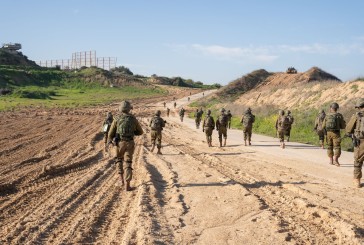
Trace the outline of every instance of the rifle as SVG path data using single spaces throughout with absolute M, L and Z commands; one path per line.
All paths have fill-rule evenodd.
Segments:
M 352 142 L 354 147 L 359 147 L 360 143 L 360 139 L 356 138 L 354 134 L 345 134 L 344 137 L 340 138 L 342 139 L 347 138 L 351 138 Z

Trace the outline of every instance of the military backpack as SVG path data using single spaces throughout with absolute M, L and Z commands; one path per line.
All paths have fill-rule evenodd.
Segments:
M 154 130 L 162 130 L 162 119 L 159 117 L 153 117 L 152 120 L 151 125 L 151 129 Z
M 228 116 L 225 114 L 223 114 L 219 116 L 218 120 L 221 126 L 226 127 L 228 123 Z
M 210 116 L 206 117 L 206 118 L 205 122 L 204 127 L 214 128 L 214 122 L 212 117 Z
M 252 126 L 252 125 L 254 121 L 254 115 L 250 114 L 245 114 L 243 120 L 243 126 L 245 127 Z
M 327 115 L 326 116 L 326 122 L 325 126 L 326 130 L 331 131 L 336 131 L 340 130 L 339 118 L 339 114 L 335 113 L 331 113 Z
M 279 124 L 280 128 L 284 130 L 288 130 L 290 128 L 291 124 L 290 118 L 287 116 L 281 116 L 279 120 Z
M 360 139 L 364 139 L 364 115 L 362 113 L 358 113 L 357 116 L 357 120 L 355 132 L 355 137 Z
M 117 132 L 120 136 L 122 138 L 133 138 L 134 136 L 135 124 L 135 120 L 134 116 L 130 115 L 123 115 L 118 119 L 117 124 Z

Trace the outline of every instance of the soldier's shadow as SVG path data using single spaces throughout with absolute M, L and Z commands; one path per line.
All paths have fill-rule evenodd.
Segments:
M 256 153 L 254 152 L 238 152 L 234 153 L 213 153 L 210 155 L 218 155 L 216 156 L 221 155 L 240 155 L 252 153 Z

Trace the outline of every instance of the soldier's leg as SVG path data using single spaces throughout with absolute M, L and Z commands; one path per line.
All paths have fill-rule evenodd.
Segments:
M 126 190 L 129 191 L 131 190 L 130 183 L 130 182 L 132 179 L 132 161 L 135 145 L 134 141 L 128 141 L 130 142 L 126 142 L 125 160 L 125 166 L 124 170 L 125 172 Z
M 152 148 L 151 146 L 151 151 L 152 153 L 155 147 L 156 139 L 156 132 L 157 131 L 153 130 L 151 132 L 151 140 Z
M 252 132 L 252 128 L 249 128 L 248 133 L 248 140 L 250 146 L 251 144 L 251 140 Z
M 106 147 L 107 143 L 108 136 L 107 132 L 104 132 L 104 135 L 103 140 Z
M 319 133 L 319 136 L 320 146 L 323 150 L 324 146 L 324 133 L 322 132 L 323 133 Z
M 285 148 L 284 137 L 285 132 L 283 131 L 278 131 L 278 135 L 280 140 L 280 146 L 283 150 Z
M 161 132 L 158 132 L 157 137 L 157 147 L 158 151 L 157 154 L 163 154 L 161 152 L 161 148 L 162 134 Z
M 335 134 L 333 138 L 334 157 L 334 163 L 336 166 L 340 166 L 338 159 L 341 155 L 341 139 L 340 134 Z
M 327 140 L 326 138 L 327 144 L 327 154 L 330 159 L 330 162 L 329 163 L 333 165 L 333 155 L 334 157 L 333 145 L 332 132 L 328 132 L 327 135 Z
M 362 168 L 364 160 L 364 140 L 360 140 L 360 144 L 359 146 L 354 148 L 354 182 L 355 186 L 359 188 L 361 187 L 360 180 L 362 177 Z
M 124 175 L 123 162 L 123 158 L 125 151 L 125 146 L 124 142 L 120 142 L 119 144 L 120 145 L 116 147 L 116 159 L 115 163 L 117 166 L 118 173 L 120 182 L 121 182 L 121 185 L 124 185 Z
M 243 129 L 244 139 L 244 143 L 245 147 L 247 145 L 247 141 L 246 143 L 248 137 L 247 132 L 247 128 L 244 127 Z
M 222 146 L 222 132 L 220 128 L 218 131 L 218 135 L 220 146 L 221 148 Z
M 227 128 L 224 128 L 223 130 L 224 142 L 224 146 L 226 146 L 227 134 Z

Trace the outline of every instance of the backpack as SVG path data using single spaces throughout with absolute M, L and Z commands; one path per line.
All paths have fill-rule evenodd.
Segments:
M 206 117 L 206 118 L 204 126 L 205 127 L 213 128 L 214 126 L 213 118 L 210 116 Z
M 219 116 L 218 120 L 221 126 L 226 127 L 228 123 L 228 116 L 225 114 L 223 114 Z
M 326 117 L 326 130 L 334 130 L 332 131 L 340 130 L 339 125 L 338 127 L 337 116 L 336 114 L 328 114 Z
M 120 136 L 122 138 L 133 138 L 134 136 L 135 124 L 135 120 L 133 116 L 131 115 L 123 115 L 118 119 L 117 124 L 117 132 Z
M 291 124 L 290 118 L 287 116 L 281 116 L 279 120 L 279 124 L 282 129 L 284 130 L 288 130 L 290 128 Z
M 152 120 L 151 125 L 151 129 L 154 130 L 162 130 L 162 127 L 161 122 L 159 117 L 153 117 Z
M 254 115 L 250 114 L 245 114 L 243 120 L 243 126 L 246 127 L 251 126 L 253 124 L 254 120 Z

